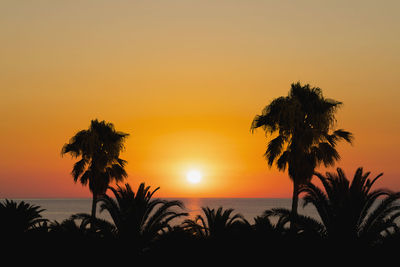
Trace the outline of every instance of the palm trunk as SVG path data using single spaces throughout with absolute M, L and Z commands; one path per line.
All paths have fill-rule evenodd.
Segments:
M 97 194 L 95 193 L 93 193 L 92 201 L 91 218 L 92 219 L 91 226 L 91 230 L 94 230 L 94 222 L 96 218 L 96 214 L 97 198 Z
M 295 226 L 293 222 L 294 218 L 298 215 L 298 206 L 299 190 L 300 186 L 298 182 L 295 179 L 293 182 L 293 190 L 292 201 L 291 218 L 291 222 L 290 226 L 291 230 L 295 230 Z

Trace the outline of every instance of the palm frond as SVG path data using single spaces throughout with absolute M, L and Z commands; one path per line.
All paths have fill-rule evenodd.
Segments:
M 162 205 L 150 216 L 150 217 L 146 222 L 146 227 L 151 228 L 163 221 L 165 219 L 171 217 L 176 217 L 174 216 L 178 214 L 174 211 L 170 211 L 171 208 L 176 207 L 182 208 L 184 207 L 182 202 L 180 201 L 163 201 L 163 200 L 158 203 Z
M 328 197 L 325 194 L 322 190 L 313 184 L 309 183 L 300 188 L 300 193 L 306 193 L 306 194 L 303 198 L 303 208 L 310 204 L 311 204 L 316 208 L 319 215 L 322 221 L 325 225 L 329 225 L 332 219 L 331 214 L 331 210 Z
M 75 183 L 78 179 L 83 173 L 87 164 L 87 162 L 85 158 L 82 158 L 82 159 L 78 161 L 74 164 L 73 169 L 71 173 L 74 179 L 74 181 Z
M 396 201 L 400 200 L 400 192 L 396 193 L 394 193 L 389 195 L 379 203 L 379 204 L 369 215 L 361 226 L 363 232 L 366 232 L 374 226 L 374 224 L 378 223 L 391 213 L 395 211 L 400 210 L 400 205 L 394 205 Z
M 269 142 L 267 150 L 264 155 L 268 162 L 268 165 L 272 167 L 273 163 L 278 156 L 282 153 L 283 145 L 284 147 L 285 140 L 284 136 L 280 135 L 277 136 L 277 137 L 273 139 Z
M 290 152 L 286 150 L 286 151 L 283 152 L 277 161 L 276 164 L 279 170 L 284 171 L 289 163 Z
M 335 130 L 333 134 L 337 139 L 342 139 L 351 144 L 353 143 L 354 138 L 353 134 L 349 132 L 342 129 L 338 129 L 340 130 Z
M 124 188 L 118 185 L 117 188 L 109 188 L 115 196 L 115 200 L 108 196 L 105 196 L 99 199 L 101 203 L 101 210 L 107 210 L 110 214 L 116 227 L 116 231 L 119 236 L 126 238 L 132 238 L 139 242 L 149 242 L 158 236 L 159 233 L 170 228 L 170 223 L 173 219 L 187 215 L 187 213 L 177 211 L 183 208 L 183 203 L 179 201 L 169 201 L 158 199 L 152 199 L 153 195 L 158 189 L 151 191 L 149 186 L 141 183 L 135 193 L 129 184 L 125 184 Z
M 8 231 L 12 233 L 23 233 L 28 231 L 35 227 L 41 223 L 49 221 L 46 219 L 42 218 L 41 212 L 46 211 L 39 206 L 28 203 L 24 201 L 17 202 L 13 200 L 5 199 L 4 202 L 0 202 L 0 215 L 1 221 L 0 223 L 4 229 L 0 229 L 0 230 L 4 231 Z

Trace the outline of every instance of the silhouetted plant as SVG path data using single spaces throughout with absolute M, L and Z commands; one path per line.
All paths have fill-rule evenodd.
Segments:
M 179 201 L 170 201 L 158 199 L 152 199 L 153 195 L 159 188 L 157 188 L 153 191 L 150 191 L 150 186 L 146 187 L 144 183 L 141 183 L 136 193 L 132 191 L 130 185 L 126 183 L 125 188 L 118 187 L 109 189 L 114 193 L 115 200 L 107 195 L 99 199 L 101 203 L 101 211 L 106 210 L 109 212 L 117 229 L 118 237 L 130 240 L 141 247 L 155 238 L 164 230 L 170 228 L 170 221 L 176 218 L 187 215 L 187 213 L 179 212 L 173 209 L 179 208 L 183 208 L 183 203 Z
M 235 227 L 245 225 L 249 226 L 248 221 L 240 214 L 235 214 L 232 216 L 233 209 L 229 209 L 223 210 L 223 208 L 219 206 L 218 210 L 212 209 L 208 207 L 202 207 L 205 218 L 198 214 L 194 220 L 188 219 L 183 222 L 183 227 L 188 230 L 193 232 L 193 234 L 203 237 L 214 237 L 225 236 L 230 233 L 232 233 L 232 231 Z
M 7 237 L 23 234 L 44 222 L 48 220 L 42 218 L 41 213 L 45 210 L 40 208 L 40 206 L 32 205 L 23 201 L 18 203 L 15 201 L 6 199 L 6 200 L 0 203 L 0 229 L 2 237 L 9 236 Z
M 57 221 L 52 222 L 50 226 L 50 232 L 53 233 L 58 233 L 56 234 L 64 235 L 70 238 L 76 238 L 77 236 L 81 237 L 84 236 L 88 236 L 90 231 L 86 222 L 81 221 L 77 221 L 74 217 L 70 217 L 70 218 L 63 220 L 61 223 Z
M 253 235 L 254 242 L 258 244 L 263 244 L 265 250 L 266 245 L 269 249 L 273 246 L 277 246 L 279 242 L 281 242 L 285 235 L 287 235 L 288 230 L 285 226 L 286 222 L 283 222 L 281 217 L 278 217 L 278 219 L 270 218 L 274 216 L 264 213 L 262 215 L 254 218 L 254 224 L 252 225 Z
M 278 231 L 284 235 L 290 234 L 294 234 L 298 236 L 303 235 L 312 236 L 322 238 L 325 236 L 325 229 L 323 225 L 317 220 L 308 216 L 303 215 L 299 214 L 293 217 L 290 209 L 282 208 L 273 208 L 264 212 L 262 218 L 267 218 L 270 220 L 271 217 L 278 217 L 277 221 L 273 227 L 276 231 Z M 292 223 L 297 224 L 295 229 L 290 229 L 289 227 Z M 296 229 L 296 233 L 292 231 Z
M 324 255 L 326 246 L 325 245 L 325 238 L 326 234 L 325 229 L 321 222 L 314 218 L 300 214 L 294 216 L 290 209 L 282 208 L 274 208 L 266 211 L 261 215 L 255 218 L 255 223 L 253 227 L 255 234 L 255 242 L 259 244 L 263 244 L 264 247 L 261 253 L 268 251 L 274 255 L 289 255 L 296 257 L 304 258 L 304 255 L 311 252 L 320 255 Z M 297 227 L 290 227 L 294 224 Z
M 284 226 L 289 222 L 287 218 L 277 213 L 273 213 L 271 210 L 267 210 L 260 216 L 255 217 L 254 219 L 255 223 L 254 223 L 253 227 L 255 231 L 262 234 L 263 235 L 282 235 L 286 233 L 288 229 Z M 270 218 L 275 216 L 279 218 L 275 219 L 275 224 L 274 221 Z
M 118 182 L 126 178 L 127 174 L 124 168 L 126 161 L 118 157 L 124 147 L 124 141 L 128 134 L 121 132 L 115 131 L 114 124 L 96 120 L 91 120 L 91 124 L 88 130 L 79 131 L 76 135 L 71 138 L 70 142 L 64 145 L 62 149 L 62 155 L 69 153 L 75 158 L 80 157 L 81 159 L 75 163 L 71 173 L 76 183 L 78 179 L 83 186 L 89 184 L 89 188 L 93 195 L 93 198 L 91 214 L 94 220 L 96 216 L 96 199 L 104 193 L 112 180 Z
M 276 98 L 268 105 L 264 109 L 261 115 L 257 115 L 253 120 L 251 128 L 253 131 L 259 127 L 263 128 L 267 136 L 270 135 L 270 140 L 265 155 L 269 166 L 276 165 L 279 170 L 284 171 L 287 167 L 289 176 L 293 182 L 292 213 L 297 215 L 298 197 L 300 186 L 310 181 L 316 167 L 322 163 L 326 166 L 332 166 L 340 157 L 336 149 L 337 141 L 344 140 L 351 143 L 352 139 L 352 134 L 343 130 L 336 130 L 332 132 L 335 122 L 335 113 L 337 109 L 342 103 L 331 99 L 327 99 L 323 97 L 321 88 L 311 87 L 307 84 L 303 86 L 298 82 L 291 85 L 291 89 L 288 96 Z
M 101 219 L 96 218 L 94 223 L 90 214 L 75 214 L 60 222 L 55 221 L 50 224 L 48 233 L 46 235 L 42 235 L 40 240 L 36 238 L 34 245 L 38 242 L 42 242 L 42 250 L 66 257 L 76 256 L 80 260 L 87 260 L 93 263 L 101 262 L 105 258 L 101 255 L 114 254 L 112 253 L 120 250 L 115 235 L 115 226 L 111 223 Z
M 66 237 L 71 238 L 81 237 L 88 238 L 111 238 L 115 237 L 116 230 L 114 225 L 107 221 L 102 219 L 96 218 L 94 222 L 92 217 L 90 214 L 82 213 L 70 215 L 70 218 L 64 220 L 60 223 L 56 221 L 51 223 L 50 228 L 50 232 L 60 234 Z M 96 227 L 91 227 L 93 225 Z
M 105 219 L 95 218 L 94 222 L 93 219 L 91 215 L 86 213 L 77 213 L 79 214 L 75 214 L 70 217 L 71 220 L 81 220 L 81 227 L 86 227 L 87 229 L 87 225 L 94 225 L 95 227 L 91 227 L 90 230 L 92 233 L 92 235 L 96 235 L 101 238 L 113 238 L 116 236 L 117 232 L 115 225 Z
M 327 236 L 330 240 L 342 242 L 344 241 L 349 242 L 360 240 L 367 242 L 377 242 L 391 229 L 397 229 L 398 227 L 395 223 L 396 218 L 400 217 L 400 204 L 397 202 L 400 198 L 400 193 L 395 193 L 389 190 L 383 189 L 371 190 L 373 185 L 382 175 L 382 173 L 377 176 L 373 179 L 367 179 L 371 172 L 363 173 L 363 168 L 358 168 L 351 183 L 347 178 L 342 169 L 337 168 L 337 173 L 331 173 L 327 172 L 325 176 L 316 172 L 316 175 L 322 183 L 325 192 L 310 182 L 302 188 L 301 192 L 307 193 L 304 197 L 304 206 L 311 204 L 315 206 L 326 230 Z

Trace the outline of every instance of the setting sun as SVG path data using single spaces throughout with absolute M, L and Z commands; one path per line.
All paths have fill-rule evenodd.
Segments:
M 191 170 L 187 172 L 186 177 L 187 181 L 192 184 L 196 184 L 200 182 L 201 182 L 202 176 L 201 172 L 197 170 Z
M 341 160 L 331 167 L 320 166 L 319 173 L 340 167 L 350 172 L 361 166 L 373 173 L 386 173 L 381 185 L 395 191 L 400 190 L 398 159 L 400 123 L 399 91 L 400 35 L 392 34 L 400 30 L 399 1 L 363 1 L 362 5 L 355 1 L 290 1 L 171 1 L 100 1 L 84 1 L 78 5 L 73 1 L 45 1 L 2 1 L 0 11 L 2 40 L 0 46 L 3 55 L 0 64 L 1 97 L 0 114 L 0 198 L 92 198 L 91 190 L 73 181 L 71 171 L 77 160 L 69 155 L 60 158 L 60 150 L 78 131 L 87 129 L 92 119 L 113 123 L 117 130 L 129 134 L 119 157 L 127 162 L 124 166 L 127 176 L 120 184 L 128 183 L 138 187 L 142 181 L 158 190 L 159 197 L 204 198 L 291 198 L 293 186 L 287 170 L 282 172 L 274 165 L 270 168 L 264 156 L 269 141 L 262 129 L 250 132 L 251 121 L 274 99 L 287 96 L 291 83 L 300 82 L 321 88 L 325 96 L 344 103 L 337 113 L 337 127 L 355 134 L 354 146 L 339 141 L 337 147 Z

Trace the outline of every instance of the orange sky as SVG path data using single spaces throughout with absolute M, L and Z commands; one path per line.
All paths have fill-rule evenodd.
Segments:
M 267 146 L 262 131 L 250 134 L 251 121 L 272 99 L 287 94 L 291 83 L 299 81 L 321 87 L 325 96 L 345 102 L 337 114 L 338 126 L 355 133 L 354 146 L 343 144 L 338 147 L 342 160 L 336 165 L 344 168 L 350 178 L 359 165 L 375 174 L 386 173 L 376 186 L 400 190 L 399 152 L 400 109 L 398 101 L 400 96 L 400 30 L 400 1 L 206 1 L 121 1 L 50 1 L 1 1 L 0 6 L 0 104 L 0 198 L 61 197 L 89 197 L 88 189 L 74 183 L 70 174 L 74 161 L 68 156 L 60 157 L 61 148 L 77 131 L 88 128 L 91 119 L 96 118 L 114 123 L 116 129 L 130 134 L 122 158 L 128 160 L 129 183 L 136 185 L 143 181 L 154 187 L 161 186 L 158 196 L 173 197 L 290 197 L 292 188 L 287 175 L 268 168 L 262 156 Z M 193 185 L 186 183 L 185 171 L 197 167 L 204 175 L 201 184 Z

